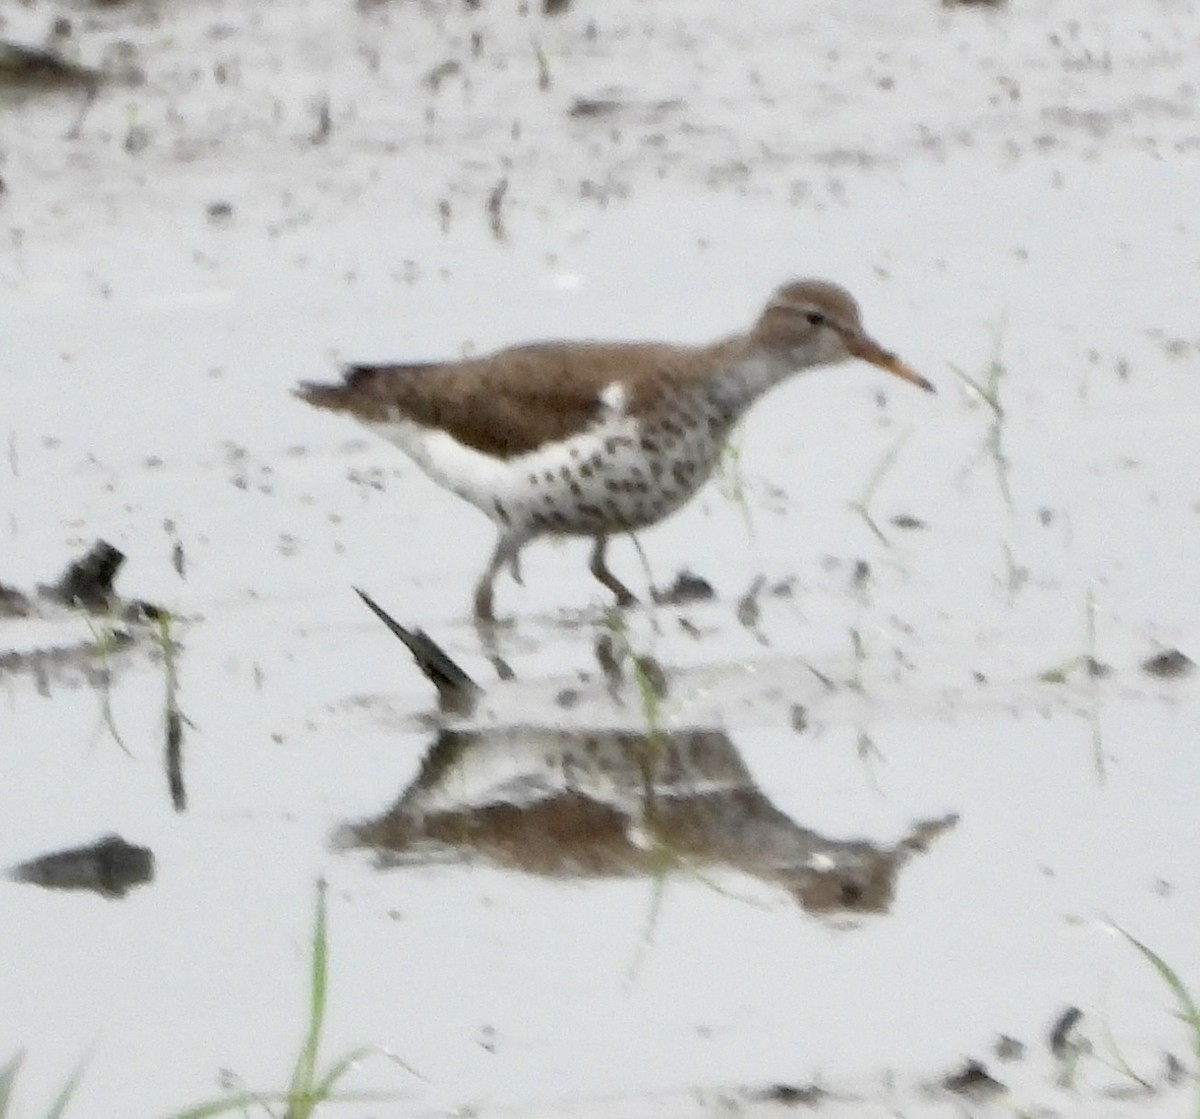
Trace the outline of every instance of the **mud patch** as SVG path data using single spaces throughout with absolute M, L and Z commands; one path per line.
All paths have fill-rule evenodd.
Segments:
M 9 876 L 13 880 L 58 890 L 87 890 L 112 898 L 122 898 L 135 886 L 146 884 L 153 879 L 155 866 L 153 852 L 148 848 L 132 844 L 117 835 L 109 835 L 92 844 L 47 854 L 20 864 L 10 869 Z
M 71 562 L 58 578 L 28 594 L 0 583 L 0 621 L 39 620 L 52 623 L 65 612 L 87 615 L 97 620 L 91 639 L 60 644 L 41 644 L 29 649 L 0 649 L 0 675 L 24 673 L 34 676 L 43 690 L 51 678 L 67 678 L 73 673 L 89 677 L 96 671 L 110 672 L 119 662 L 113 655 L 127 652 L 149 636 L 148 624 L 167 617 L 162 608 L 139 599 L 123 599 L 116 591 L 114 584 L 125 557 L 117 548 L 100 539 L 79 558 Z

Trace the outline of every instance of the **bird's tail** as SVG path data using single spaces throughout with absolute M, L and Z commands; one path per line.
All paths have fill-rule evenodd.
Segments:
M 380 390 L 390 378 L 430 368 L 433 363 L 404 365 L 371 365 L 361 364 L 348 366 L 344 369 L 342 383 L 301 382 L 293 392 L 297 397 L 316 407 L 332 411 L 360 411 L 367 402 L 381 395 Z
M 316 407 L 334 411 L 344 410 L 349 406 L 346 397 L 346 385 L 309 382 L 302 382 L 293 389 L 293 394 L 300 399 Z

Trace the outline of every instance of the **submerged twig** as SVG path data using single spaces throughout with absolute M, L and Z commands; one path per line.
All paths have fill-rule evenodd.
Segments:
M 1111 667 L 1098 659 L 1096 655 L 1096 602 L 1093 588 L 1089 586 L 1085 596 L 1085 651 L 1037 674 L 1037 678 L 1041 683 L 1064 684 L 1077 672 L 1083 671 L 1090 684 L 1089 720 L 1094 763 L 1100 784 L 1105 782 L 1107 774 L 1099 712 L 1100 700 L 1097 681 L 1111 673 Z
M 186 810 L 186 792 L 183 775 L 182 749 L 183 743 L 183 727 L 186 720 L 178 705 L 178 675 L 176 653 L 179 648 L 171 633 L 171 615 L 164 609 L 155 620 L 154 638 L 162 651 L 165 677 L 164 713 L 165 729 L 165 762 L 169 792 L 174 809 L 178 812 Z
M 457 714 L 470 714 L 484 690 L 431 638 L 422 630 L 409 630 L 400 624 L 361 589 L 353 588 L 364 603 L 405 646 L 413 657 L 422 673 L 431 681 L 437 691 L 440 711 Z
M 1004 450 L 1003 439 L 1003 426 L 1006 415 L 1000 396 L 1001 379 L 1008 373 L 1001 357 L 1008 313 L 1003 311 L 993 331 L 992 355 L 981 379 L 975 379 L 958 366 L 950 362 L 951 371 L 988 406 L 992 414 L 981 452 L 964 467 L 960 474 L 967 474 L 983 454 L 993 461 L 998 487 L 1009 513 L 1016 512 L 1008 479 L 1011 465 Z

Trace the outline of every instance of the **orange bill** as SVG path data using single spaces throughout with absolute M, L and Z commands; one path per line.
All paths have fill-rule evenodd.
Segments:
M 907 365 L 896 355 L 883 349 L 872 339 L 865 335 L 853 335 L 846 338 L 846 346 L 851 354 L 929 392 L 936 392 L 934 385 Z

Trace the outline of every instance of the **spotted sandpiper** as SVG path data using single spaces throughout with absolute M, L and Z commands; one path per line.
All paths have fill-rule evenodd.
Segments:
M 761 394 L 788 377 L 812 367 L 858 357 L 930 392 L 933 386 L 865 333 L 855 299 L 840 286 L 820 280 L 794 280 L 777 289 L 750 330 L 707 345 L 688 346 L 646 342 L 539 342 L 515 346 L 484 357 L 428 363 L 350 366 L 340 384 L 301 383 L 296 395 L 317 407 L 349 414 L 405 451 L 433 480 L 475 505 L 496 523 L 500 538 L 474 592 L 475 618 L 492 621 L 494 578 L 507 563 L 519 582 L 518 556 L 524 544 L 541 535 L 576 535 L 594 538 L 589 570 L 625 606 L 637 601 L 604 561 L 608 536 L 653 525 L 686 504 L 712 473 L 732 427 Z

